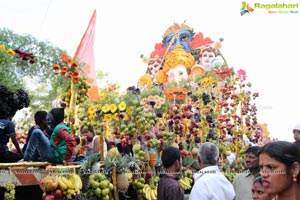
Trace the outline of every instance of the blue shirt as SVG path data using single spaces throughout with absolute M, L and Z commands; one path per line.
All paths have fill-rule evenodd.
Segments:
M 9 142 L 9 138 L 16 135 L 15 130 L 15 126 L 13 122 L 7 119 L 0 119 L 0 154 L 2 154 L 4 152 L 8 151 L 7 143 Z

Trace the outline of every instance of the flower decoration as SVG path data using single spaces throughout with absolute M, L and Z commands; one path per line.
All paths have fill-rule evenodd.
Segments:
M 112 115 L 110 114 L 105 114 L 104 117 L 104 121 L 109 122 L 113 121 L 112 120 Z
M 10 55 L 13 56 L 16 54 L 14 50 L 10 48 L 5 51 Z
M 238 75 L 239 78 L 241 82 L 245 81 L 246 79 L 246 71 L 242 69 L 241 69 L 237 71 Z
M 109 104 L 105 104 L 102 108 L 103 113 L 108 113 L 110 110 L 110 108 Z
M 151 77 L 147 75 L 142 75 L 144 76 L 140 77 L 139 81 L 139 85 L 143 87 L 143 86 L 147 86 L 149 88 L 153 85 Z
M 0 44 L 0 50 L 2 50 L 6 51 L 7 54 L 11 56 L 15 56 L 17 54 L 19 58 L 24 61 L 29 61 L 32 65 L 35 62 L 34 57 L 32 53 L 28 53 L 24 51 L 22 51 L 16 48 L 14 49 L 10 48 L 6 48 L 6 46 L 2 44 L 1 46 Z
M 201 86 L 204 87 L 208 87 L 214 84 L 215 82 L 216 84 L 216 80 L 211 76 L 207 76 L 209 77 L 206 77 L 200 80 Z
M 116 104 L 111 104 L 109 105 L 110 111 L 111 113 L 115 113 L 116 112 L 118 108 Z
M 230 76 L 233 71 L 233 69 L 227 68 L 224 68 L 220 69 L 212 70 L 212 73 L 217 74 L 215 75 L 219 75 L 217 76 L 222 79 L 223 78 Z
M 165 89 L 166 98 L 169 100 L 184 100 L 185 97 L 188 91 L 187 88 L 183 87 L 171 87 L 173 88 L 169 88 Z
M 119 103 L 118 108 L 120 112 L 122 112 L 126 110 L 126 103 L 123 101 Z
M 32 64 L 35 62 L 34 57 L 35 56 L 31 53 L 28 53 L 24 51 L 18 50 L 20 49 L 15 48 L 13 51 L 22 59 L 20 60 L 27 61 L 28 61 Z M 11 49 L 10 51 L 12 51 Z
M 161 97 L 157 95 L 149 95 L 149 96 L 142 99 L 141 100 L 141 105 L 143 105 L 146 112 L 147 111 L 151 111 L 160 109 L 165 102 L 164 98 Z
M 60 74 L 61 76 L 65 76 L 71 78 L 74 83 L 78 83 L 79 79 L 79 77 L 78 64 L 65 53 L 64 52 L 61 56 L 61 59 L 63 63 L 63 66 L 61 66 L 58 64 L 57 63 L 52 66 L 53 71 L 54 69 L 55 74 Z

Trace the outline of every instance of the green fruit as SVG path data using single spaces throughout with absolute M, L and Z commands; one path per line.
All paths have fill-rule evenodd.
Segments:
M 113 184 L 111 183 L 110 182 L 108 186 L 110 190 L 111 192 L 114 188 Z
M 142 188 L 137 190 L 137 194 L 143 194 L 143 189 Z
M 100 184 L 100 188 L 103 189 L 107 187 L 108 187 L 108 185 L 106 181 L 101 181 Z
M 103 196 L 102 199 L 103 200 L 109 200 L 109 195 L 105 195 L 107 196 Z
M 90 180 L 90 186 L 95 189 L 96 188 L 100 187 L 99 186 L 99 183 L 94 180 Z
M 103 197 L 109 194 L 110 192 L 109 188 L 104 188 L 106 189 L 102 189 L 102 195 Z
M 94 191 L 94 192 L 97 197 L 101 197 L 102 191 L 100 188 L 96 188 Z

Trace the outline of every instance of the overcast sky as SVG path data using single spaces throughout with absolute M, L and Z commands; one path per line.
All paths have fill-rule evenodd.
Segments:
M 147 67 L 140 58 L 141 53 L 148 57 L 154 49 L 155 43 L 160 43 L 165 30 L 175 22 L 181 23 L 186 19 L 186 24 L 193 28 L 196 33 L 200 32 L 215 41 L 221 37 L 225 38 L 221 50 L 230 67 L 237 69 L 245 69 L 249 80 L 253 86 L 252 90 L 261 93 L 256 102 L 258 109 L 258 122 L 267 123 L 272 137 L 292 141 L 292 127 L 300 121 L 300 100 L 299 78 L 300 74 L 299 63 L 300 32 L 298 27 L 300 19 L 300 7 L 292 10 L 298 11 L 298 14 L 269 13 L 267 10 L 255 8 L 253 12 L 240 16 L 242 1 L 231 1 L 213 0 L 207 1 L 187 0 L 183 1 L 173 0 L 112 0 L 108 1 L 92 0 L 11 0 L 9 1 L 0 1 L 0 27 L 6 27 L 19 34 L 30 34 L 38 39 L 51 41 L 54 45 L 67 50 L 70 55 L 74 54 L 95 8 L 97 13 L 95 44 L 96 62 L 97 70 L 108 72 L 111 82 L 118 82 L 124 89 L 131 85 L 135 85 L 139 77 L 145 73 Z M 282 1 L 264 1 L 264 3 L 297 3 L 297 1 L 289 0 Z M 247 1 L 252 8 L 257 1 Z

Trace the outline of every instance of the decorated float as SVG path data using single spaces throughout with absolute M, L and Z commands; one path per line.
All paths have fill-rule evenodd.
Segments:
M 59 98 L 68 105 L 66 121 L 70 126 L 75 134 L 80 136 L 79 127 L 93 126 L 100 140 L 100 156 L 93 155 L 79 165 L 80 167 L 73 166 L 72 173 L 61 174 L 61 172 L 71 172 L 62 166 L 48 166 L 47 170 L 55 170 L 56 173 L 46 174 L 39 183 L 45 196 L 54 195 L 61 192 L 61 196 L 54 198 L 75 199 L 145 199 L 152 200 L 157 199 L 157 185 L 164 169 L 160 158 L 163 147 L 172 146 L 180 149 L 183 162 L 183 169 L 178 182 L 188 196 L 193 183 L 192 174 L 199 169 L 197 161 L 197 149 L 202 142 L 209 141 L 216 143 L 220 151 L 220 168 L 227 178 L 232 181 L 236 172 L 244 170 L 243 152 L 250 145 L 262 145 L 270 140 L 267 125 L 258 122 L 255 100 L 260 94 L 251 90 L 251 83 L 247 81 L 246 70 L 231 68 L 223 55 L 221 49 L 224 42 L 222 38 L 214 40 L 206 36 L 201 32 L 197 33 L 185 23 L 180 24 L 174 23 L 165 32 L 162 37 L 162 42 L 155 44 L 153 52 L 148 56 L 141 55 L 143 63 L 147 65 L 144 75 L 140 77 L 137 85 L 128 87 L 126 93 L 121 93 L 116 84 L 107 85 L 99 91 L 100 100 L 89 101 L 89 84 L 82 69 L 82 65 L 64 53 L 60 61 L 52 66 L 55 74 L 71 79 Z M 104 157 L 103 143 L 105 139 L 109 141 L 110 147 L 106 157 Z M 81 143 L 81 152 L 85 151 L 85 145 Z

